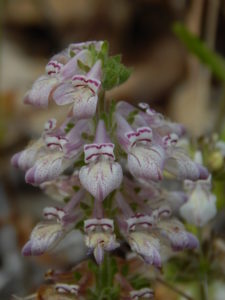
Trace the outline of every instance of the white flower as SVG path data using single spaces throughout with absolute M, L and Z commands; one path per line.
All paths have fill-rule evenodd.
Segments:
M 189 197 L 188 201 L 180 208 L 180 212 L 183 217 L 188 223 L 193 224 L 200 227 L 203 226 L 216 215 L 216 196 L 211 193 L 210 188 L 210 179 L 206 180 L 200 180 L 195 183 L 186 180 L 186 186 L 188 185 L 190 186 Z

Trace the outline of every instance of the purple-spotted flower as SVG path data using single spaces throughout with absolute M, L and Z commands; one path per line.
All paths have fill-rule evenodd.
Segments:
M 57 105 L 62 105 L 73 104 L 72 112 L 75 117 L 79 119 L 86 118 L 90 118 L 95 115 L 98 99 L 98 95 L 101 85 L 101 62 L 99 59 L 86 75 L 77 74 L 72 77 L 71 81 L 67 82 L 64 82 L 57 87 L 53 94 L 53 97 Z
M 174 218 L 172 219 L 163 219 L 158 222 L 157 228 L 159 231 L 162 237 L 165 237 L 170 244 L 173 250 L 176 251 L 180 251 L 186 249 L 194 249 L 198 247 L 199 243 L 196 237 L 190 233 L 186 231 L 182 223 L 176 219 Z
M 211 179 L 210 177 L 206 180 L 199 180 L 194 182 L 187 180 L 185 182 L 185 187 L 188 193 L 188 201 L 180 208 L 180 212 L 182 216 L 188 223 L 193 224 L 200 227 L 204 226 L 207 223 L 216 215 L 216 196 L 211 193 Z
M 85 161 L 87 164 L 87 166 L 83 166 L 80 170 L 79 176 L 82 185 L 86 189 L 98 200 L 103 201 L 107 195 L 120 186 L 123 177 L 121 165 L 115 162 L 114 149 L 114 144 L 112 144 L 108 137 L 104 123 L 104 121 L 100 120 L 97 127 L 95 140 L 93 144 L 88 144 L 84 146 Z
M 43 212 L 44 217 L 45 221 L 38 223 L 33 230 L 30 235 L 30 239 L 23 248 L 22 252 L 24 256 L 37 256 L 42 254 L 55 248 L 59 243 L 71 229 L 78 220 L 80 216 L 79 211 L 73 213 L 72 209 L 74 209 L 79 203 L 83 196 L 83 192 L 81 191 L 76 194 L 64 208 L 50 207 L 46 207 Z
M 27 182 L 34 185 L 38 185 L 46 181 L 48 181 L 58 177 L 65 169 L 72 165 L 82 151 L 83 145 L 84 143 L 81 136 L 88 128 L 88 124 L 83 120 L 79 120 L 76 124 L 69 132 L 65 132 L 67 122 L 59 128 L 51 129 L 51 131 L 45 131 L 42 138 L 23 151 L 14 155 L 12 159 L 12 164 L 26 171 L 25 178 Z
M 195 249 L 198 245 L 198 241 L 195 236 L 187 232 L 181 222 L 175 219 L 170 219 L 171 212 L 170 208 L 166 206 L 162 206 L 155 210 L 147 214 L 146 211 L 139 213 L 134 213 L 121 194 L 117 193 L 117 204 L 124 216 L 120 218 L 120 226 L 122 233 L 127 240 L 133 252 L 135 252 L 143 258 L 145 262 L 153 265 L 158 268 L 160 268 L 162 263 L 161 260 L 161 246 L 170 247 L 176 251 L 187 249 Z
M 177 145 L 178 140 L 178 136 L 174 133 L 167 135 L 163 137 L 163 143 L 166 150 L 167 157 L 168 157 L 165 164 L 165 169 L 179 179 L 188 179 L 192 180 L 205 179 L 208 177 L 208 173 L 207 169 L 202 166 L 202 165 L 195 162 L 188 156 L 184 149 L 178 146 Z
M 117 125 L 118 123 L 117 131 L 118 139 L 123 149 L 127 152 L 128 156 L 127 162 L 128 164 L 128 168 L 132 175 L 136 178 L 148 180 L 152 180 L 156 181 L 162 179 L 162 173 L 165 157 L 163 148 L 152 139 L 154 139 L 151 127 L 140 127 L 135 130 L 131 127 L 125 119 L 119 115 L 117 115 Z
M 30 239 L 25 245 L 23 248 L 22 252 L 24 256 L 29 256 L 33 255 L 36 256 L 41 255 L 47 251 L 51 250 L 63 239 L 65 235 L 65 231 L 60 223 L 54 222 L 41 222 L 36 225 L 31 234 Z
M 115 234 L 113 233 L 114 229 L 114 225 L 113 220 L 105 218 L 101 218 L 103 219 L 89 219 L 85 220 L 84 225 L 84 230 L 86 234 L 85 239 L 86 246 L 92 251 L 93 251 L 94 256 L 98 264 L 102 263 L 102 262 L 104 258 L 104 251 L 111 251 L 119 247 L 119 243 L 116 240 Z
M 25 97 L 25 103 L 40 107 L 45 108 L 47 107 L 49 102 L 52 97 L 52 94 L 54 90 L 58 85 L 74 75 L 81 73 L 77 64 L 78 60 L 80 60 L 86 64 L 88 59 L 89 54 L 88 50 L 84 50 L 75 55 L 77 56 L 69 60 L 68 55 L 65 54 L 60 56 L 56 56 L 51 60 L 48 63 L 45 70 L 46 74 L 38 78 L 34 83 L 31 89 Z M 66 61 L 66 64 L 61 63 L 58 59 L 59 57 L 61 61 Z M 65 58 L 62 60 L 62 56 Z

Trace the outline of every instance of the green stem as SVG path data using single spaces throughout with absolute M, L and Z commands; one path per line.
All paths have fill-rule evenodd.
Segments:
M 101 115 L 105 110 L 105 91 L 103 90 L 101 90 L 99 94 L 98 101 L 98 105 L 97 110 L 98 120 L 100 119 Z
M 207 272 L 205 269 L 206 258 L 205 254 L 203 250 L 202 243 L 202 229 L 200 228 L 198 228 L 198 236 L 200 245 L 199 252 L 199 265 L 201 269 L 202 273 L 202 277 L 200 281 L 199 280 L 199 284 L 200 298 L 202 300 L 208 300 L 208 283 Z
M 110 254 L 106 253 L 105 254 L 104 260 L 98 268 L 97 276 L 96 280 L 97 284 L 96 288 L 97 290 L 98 299 L 108 299 L 106 294 L 105 291 L 106 291 L 108 287 L 109 289 L 113 287 L 113 275 L 111 271 L 111 261 Z

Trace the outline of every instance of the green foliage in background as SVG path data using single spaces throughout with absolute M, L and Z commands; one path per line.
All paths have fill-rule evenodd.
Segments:
M 208 48 L 203 41 L 202 41 L 195 35 L 189 31 L 188 30 L 183 24 L 179 23 L 175 23 L 173 27 L 173 31 L 176 35 L 184 44 L 188 49 L 190 52 L 197 56 L 198 59 L 209 68 L 216 77 L 220 80 L 225 83 L 225 59 L 221 56 Z

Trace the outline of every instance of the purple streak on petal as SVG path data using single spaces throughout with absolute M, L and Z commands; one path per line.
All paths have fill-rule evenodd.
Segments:
M 102 65 L 101 60 L 98 60 L 87 74 L 87 77 L 90 78 L 95 78 L 93 79 L 101 80 L 102 74 Z
M 97 127 L 96 132 L 94 143 L 98 144 L 105 143 L 111 143 L 111 142 L 107 133 L 104 121 L 102 120 L 101 119 L 98 123 Z
M 61 75 L 63 79 L 64 80 L 72 78 L 72 76 L 79 73 L 79 68 L 77 63 L 78 61 L 79 60 L 83 62 L 85 64 L 87 63 L 87 59 L 90 54 L 90 53 L 87 49 L 80 51 L 78 54 L 71 59 L 69 61 L 62 69 L 61 71 Z

